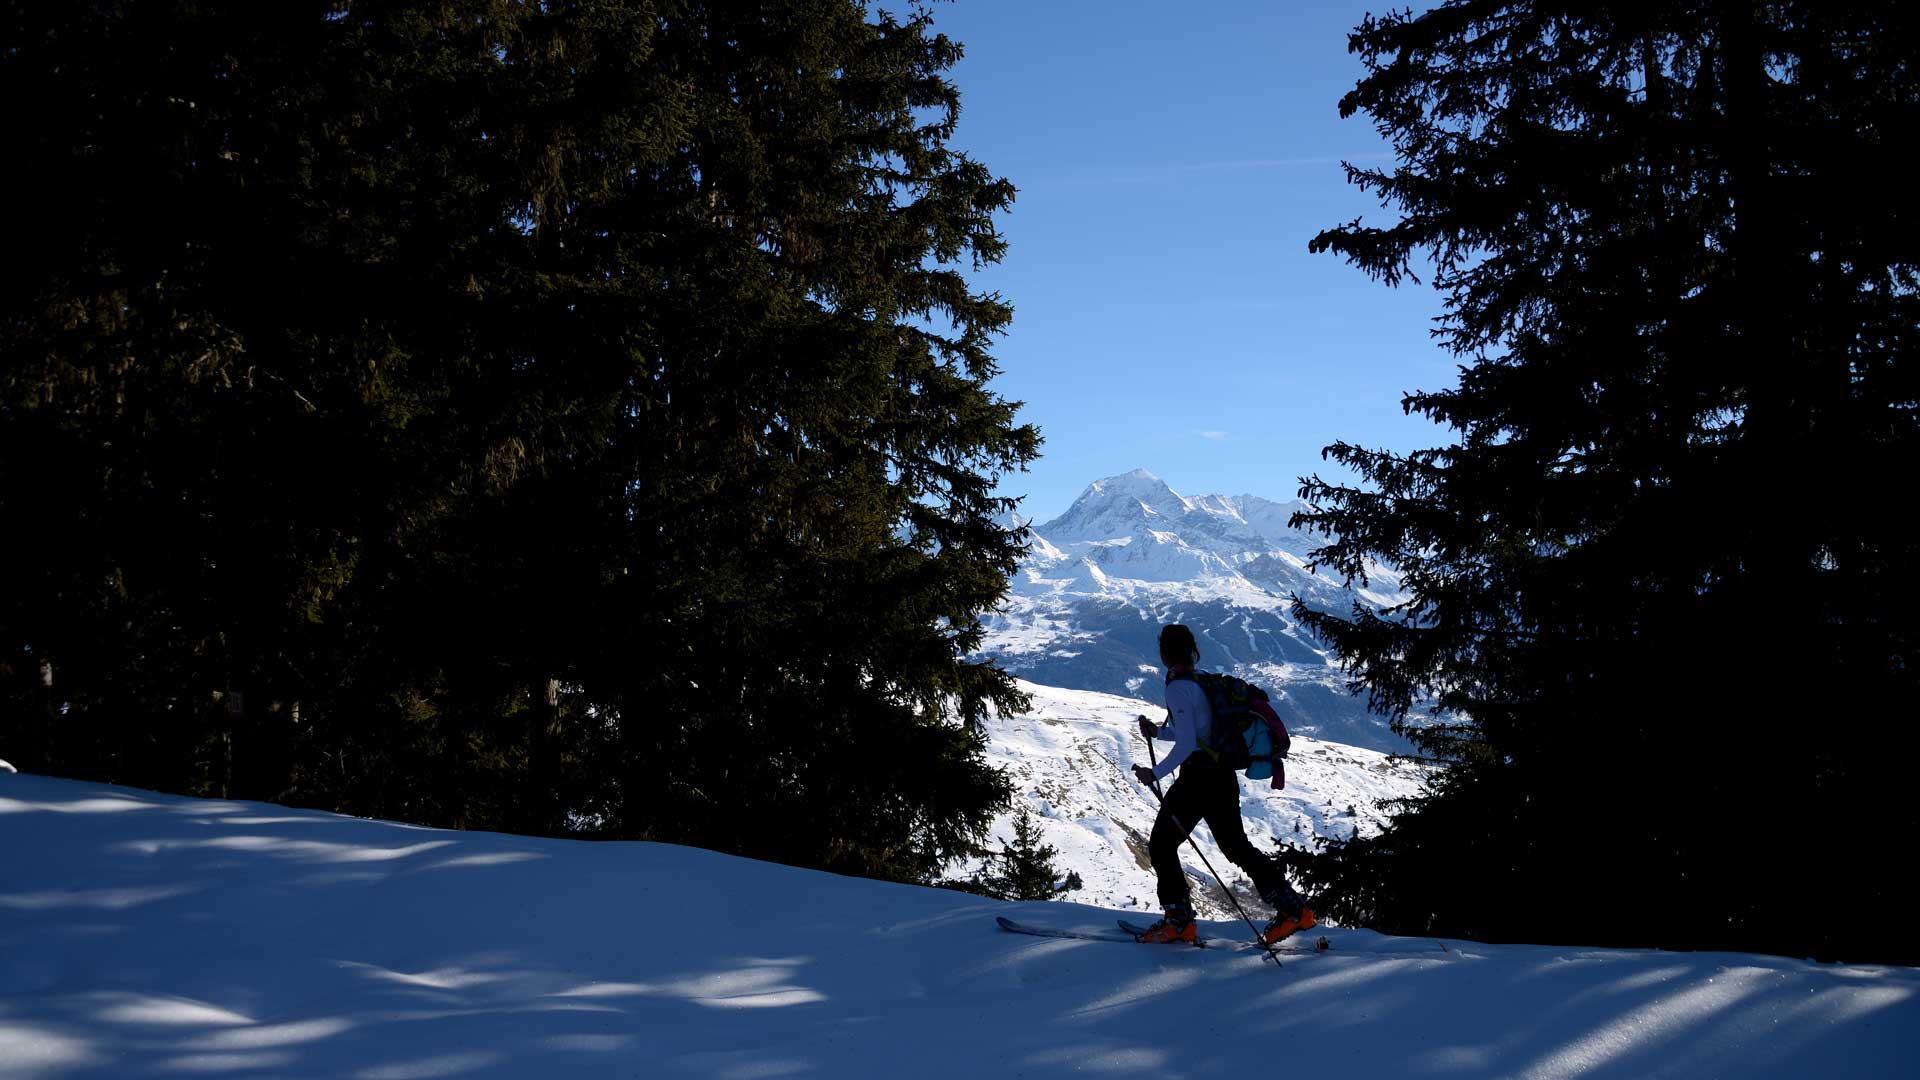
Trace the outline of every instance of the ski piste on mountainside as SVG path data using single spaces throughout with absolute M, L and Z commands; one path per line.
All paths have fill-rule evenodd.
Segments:
M 1135 697 L 1158 704 L 1161 676 L 1153 640 L 1160 626 L 1178 622 L 1194 628 L 1208 669 L 1232 674 L 1264 688 L 1291 733 L 1388 752 L 1407 752 L 1411 746 L 1346 688 L 1346 679 L 1325 646 L 1288 611 L 1295 594 L 1317 609 L 1347 612 L 1355 602 L 1377 609 L 1403 600 L 1398 572 L 1384 564 L 1370 564 L 1367 583 L 1348 586 L 1332 575 L 1307 570 L 1307 560 L 1327 540 L 1287 524 L 1304 505 L 1252 496 L 1183 496 L 1145 468 L 1092 482 L 1065 513 L 1045 523 L 1027 525 L 1033 542 L 1011 579 L 1009 595 L 985 620 L 981 655 L 993 657 L 1005 669 L 1035 683 Z

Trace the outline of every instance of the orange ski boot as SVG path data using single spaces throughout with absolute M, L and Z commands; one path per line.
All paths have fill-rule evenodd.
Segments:
M 1161 919 L 1136 936 L 1141 943 L 1197 943 L 1197 925 L 1194 921 L 1191 909 L 1170 907 Z
M 1273 919 L 1268 923 L 1264 933 L 1267 944 L 1275 944 L 1299 930 L 1314 928 L 1317 924 L 1315 914 L 1310 907 L 1303 907 L 1296 915 L 1285 912 L 1277 912 Z

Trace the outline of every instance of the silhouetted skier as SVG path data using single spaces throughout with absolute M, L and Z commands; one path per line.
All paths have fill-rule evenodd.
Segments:
M 1157 726 L 1142 716 L 1139 727 L 1147 738 L 1171 739 L 1174 745 L 1156 767 L 1134 765 L 1135 777 L 1150 787 L 1162 777 L 1179 772 L 1162 800 L 1148 844 L 1163 916 L 1140 936 L 1146 942 L 1195 942 L 1197 937 L 1189 885 L 1179 859 L 1179 847 L 1201 821 L 1205 821 L 1222 853 L 1251 877 L 1263 900 L 1276 910 L 1264 933 L 1269 944 L 1317 923 L 1313 912 L 1286 878 L 1278 860 L 1259 851 L 1246 836 L 1239 810 L 1239 785 L 1233 769 L 1217 761 L 1208 744 L 1213 711 L 1194 669 L 1200 656 L 1192 632 L 1182 624 L 1164 626 L 1157 642 L 1166 673 L 1165 699 L 1168 723 Z

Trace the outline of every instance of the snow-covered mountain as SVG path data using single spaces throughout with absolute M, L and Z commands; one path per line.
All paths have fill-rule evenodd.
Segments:
M 1015 575 L 1009 597 L 987 620 L 983 652 L 1020 677 L 1049 685 L 1140 697 L 1158 708 L 1162 686 L 1155 641 L 1161 624 L 1180 621 L 1195 630 L 1205 668 L 1231 672 L 1267 688 L 1292 732 L 1380 750 L 1403 751 L 1409 747 L 1350 693 L 1323 645 L 1289 614 L 1290 596 L 1297 594 L 1318 609 L 1346 612 L 1356 600 L 1375 608 L 1400 600 L 1398 575 L 1389 567 L 1373 566 L 1365 589 L 1348 589 L 1326 574 L 1308 572 L 1305 559 L 1325 540 L 1287 525 L 1302 504 L 1276 502 L 1255 496 L 1183 496 L 1143 469 L 1093 482 L 1062 516 L 1032 528 L 1033 546 Z
M 1041 841 L 1059 852 L 1054 861 L 1062 874 L 1077 872 L 1084 884 L 1066 898 L 1117 910 L 1158 911 L 1154 878 L 1145 847 L 1157 809 L 1152 792 L 1133 779 L 1127 767 L 1150 760 L 1136 723 L 1143 710 L 1138 699 L 1088 691 L 1061 689 L 1022 682 L 1034 705 L 1029 714 L 989 719 L 989 761 L 1007 770 L 1015 785 L 1015 806 L 994 823 L 995 847 L 1011 839 L 1014 815 L 1030 810 Z M 1241 811 L 1249 838 L 1264 851 L 1283 846 L 1310 847 L 1316 837 L 1339 838 L 1376 832 L 1386 819 L 1382 803 L 1415 793 L 1421 781 L 1421 767 L 1371 750 L 1298 736 L 1293 742 L 1283 790 L 1241 777 Z M 1181 849 L 1197 908 L 1205 917 L 1237 918 L 1193 849 Z M 1194 840 L 1251 912 L 1261 910 L 1250 882 L 1226 859 L 1205 827 L 1195 831 Z M 1170 744 L 1160 742 L 1155 750 L 1163 754 Z
M 1252 951 L 1037 938 L 996 930 L 996 914 L 1043 926 L 1108 930 L 1119 911 L 1069 902 L 1004 904 L 960 893 L 854 879 L 664 844 L 564 841 L 414 827 L 262 804 L 195 799 L 0 771 L 0 1075 L 13 1080 L 119 1080 L 202 1076 L 403 1078 L 697 1077 L 721 1080 L 889 1077 L 1250 1076 L 1615 1078 L 1920 1076 L 1920 968 L 1819 964 L 1770 956 L 1483 944 L 1328 928 L 1329 951 L 1288 954 L 1279 970 Z M 1207 934 L 1238 937 L 1236 923 L 1207 922 Z

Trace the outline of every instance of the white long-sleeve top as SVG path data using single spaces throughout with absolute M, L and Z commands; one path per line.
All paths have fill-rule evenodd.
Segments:
M 1165 757 L 1153 769 L 1156 778 L 1163 778 L 1172 773 L 1210 735 L 1211 711 L 1205 693 L 1196 681 L 1185 677 L 1167 682 L 1165 689 L 1165 697 L 1168 719 L 1157 731 L 1156 738 L 1171 740 L 1174 744 Z

